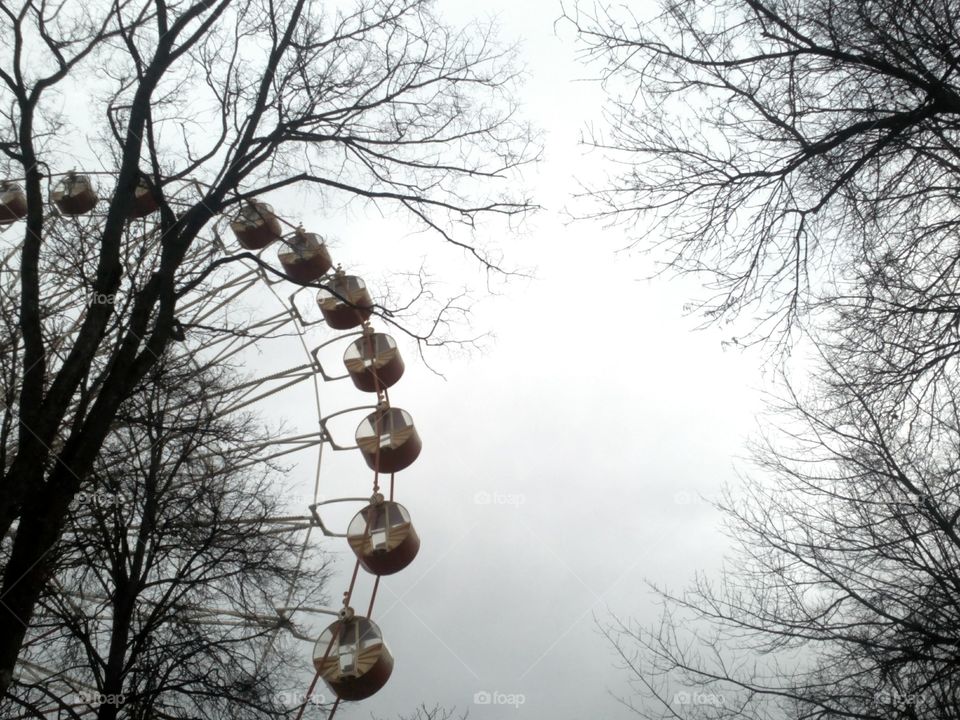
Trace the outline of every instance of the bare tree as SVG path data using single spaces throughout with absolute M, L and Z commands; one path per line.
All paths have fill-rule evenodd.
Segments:
M 7 688 L 38 602 L 48 584 L 54 548 L 63 535 L 76 494 L 88 485 L 123 404 L 136 393 L 173 340 L 204 328 L 182 326 L 179 308 L 224 265 L 263 261 L 248 252 L 211 258 L 217 218 L 234 213 L 253 198 L 299 183 L 316 189 L 325 204 L 354 197 L 395 208 L 493 268 L 496 264 L 470 239 L 475 220 L 483 215 L 520 216 L 532 206 L 497 189 L 503 179 L 536 155 L 529 129 L 516 118 L 511 93 L 516 77 L 512 52 L 497 48 L 489 26 L 456 31 L 442 25 L 424 0 L 371 0 L 337 12 L 305 0 L 272 1 L 55 3 L 28 1 L 0 4 L 0 151 L 5 159 L 0 174 L 23 183 L 27 210 L 24 221 L 4 234 L 12 239 L 4 270 L 17 278 L 3 329 L 4 414 L 0 429 L 3 476 L 0 485 L 0 537 L 11 544 L 0 588 L 0 692 Z M 91 217 L 59 217 L 46 202 L 46 185 L 78 157 L 80 163 L 102 162 L 104 199 Z M 133 221 L 138 187 L 146 189 L 159 212 Z M 75 302 L 79 292 L 107 302 Z
M 83 484 L 71 507 L 60 543 L 53 551 L 52 573 L 25 640 L 19 674 L 0 709 L 6 718 L 98 718 L 289 718 L 298 670 L 304 666 L 303 644 L 291 648 L 290 639 L 313 641 L 289 604 L 302 608 L 322 604 L 326 573 L 313 550 L 305 557 L 301 536 L 273 520 L 286 516 L 276 468 L 257 459 L 251 448 L 272 437 L 247 413 L 222 414 L 242 393 L 236 374 L 221 368 L 199 372 L 192 356 L 168 352 L 122 407 L 88 482 Z
M 747 479 L 742 498 L 729 493 L 717 506 L 723 511 L 734 554 L 718 580 L 705 572 L 691 589 L 679 594 L 658 588 L 666 607 L 660 625 L 649 629 L 622 621 L 606 626 L 607 634 L 629 667 L 643 703 L 633 702 L 644 717 L 787 718 L 954 718 L 960 702 L 960 476 L 956 451 L 960 444 L 960 385 L 941 389 L 938 413 L 920 413 L 908 422 L 891 413 L 888 397 L 865 394 L 836 367 L 827 365 L 820 381 L 803 394 L 790 393 L 780 409 L 778 434 L 755 447 L 762 474 Z
M 957 50 L 960 40 L 950 0 L 890 0 L 670 0 L 656 17 L 640 19 L 623 6 L 577 5 L 564 15 L 577 29 L 587 58 L 601 65 L 611 100 L 605 129 L 592 134 L 587 141 L 608 154 L 619 170 L 606 185 L 590 189 L 595 214 L 637 225 L 637 235 L 660 245 L 666 266 L 678 272 L 703 273 L 712 292 L 701 306 L 709 318 L 747 317 L 752 324 L 748 340 L 783 338 L 811 309 L 838 295 L 861 305 L 878 299 L 872 309 L 928 326 L 943 322 L 944 343 L 955 343 L 953 295 L 957 276 L 957 131 L 960 114 Z M 901 288 L 883 281 L 892 260 L 903 269 Z M 914 285 L 921 298 L 903 293 Z M 916 357 L 913 368 L 922 368 L 924 357 Z
M 640 20 L 623 7 L 568 10 L 590 57 L 605 64 L 604 82 L 614 96 L 607 129 L 589 140 L 624 165 L 605 187 L 591 189 L 595 214 L 638 224 L 638 238 L 653 238 L 673 271 L 705 274 L 714 293 L 701 306 L 710 320 L 746 318 L 754 324 L 744 342 L 771 339 L 788 347 L 792 330 L 803 329 L 821 357 L 820 374 L 778 408 L 784 426 L 756 450 L 762 475 L 746 479 L 746 498 L 720 502 L 735 553 L 718 580 L 705 574 L 684 594 L 658 589 L 667 606 L 660 626 L 649 629 L 618 621 L 607 629 L 645 699 L 636 709 L 648 717 L 755 717 L 954 718 L 958 706 L 960 566 L 957 393 L 957 229 L 958 30 L 954 3 L 835 0 L 679 0 L 663 3 L 660 15 Z

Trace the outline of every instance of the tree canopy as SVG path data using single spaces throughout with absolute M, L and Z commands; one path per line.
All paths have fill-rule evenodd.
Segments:
M 83 3 L 25 0 L 0 5 L 0 171 L 3 180 L 3 286 L 0 366 L 4 375 L 0 447 L 0 541 L 5 549 L 0 575 L 0 693 L 7 690 L 36 609 L 46 592 L 78 492 L 99 492 L 97 468 L 122 438 L 121 415 L 178 343 L 210 362 L 211 335 L 252 339 L 271 328 L 212 324 L 189 312 L 199 295 L 215 295 L 215 308 L 228 304 L 251 265 L 270 277 L 292 279 L 262 256 L 223 245 L 219 237 L 236 213 L 295 185 L 312 190 L 319 203 L 340 208 L 349 197 L 390 209 L 496 272 L 497 260 L 475 241 L 474 227 L 483 217 L 519 218 L 533 208 L 521 190 L 504 183 L 538 154 L 534 133 L 518 115 L 513 95 L 518 77 L 514 51 L 498 45 L 491 25 L 457 29 L 444 25 L 426 0 L 362 0 L 333 7 L 313 0 L 118 1 Z M 84 215 L 51 200 L 62 179 L 74 179 L 72 167 L 92 180 L 100 199 Z M 428 317 L 424 328 L 404 326 L 424 342 L 443 329 L 443 318 Z M 394 308 L 379 303 L 378 314 L 389 319 Z M 137 204 L 143 199 L 157 211 L 143 214 Z M 296 227 L 303 215 L 293 217 L 283 234 Z M 319 288 L 330 285 L 322 279 L 304 285 Z

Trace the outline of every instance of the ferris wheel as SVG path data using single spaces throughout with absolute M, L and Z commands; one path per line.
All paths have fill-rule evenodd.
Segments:
M 237 212 L 219 224 L 208 246 L 198 251 L 203 262 L 239 252 L 241 262 L 220 266 L 216 272 L 195 282 L 177 305 L 177 340 L 189 344 L 190 361 L 199 369 L 222 363 L 239 363 L 266 338 L 287 336 L 300 348 L 295 356 L 284 354 L 278 365 L 230 389 L 230 402 L 216 411 L 224 416 L 261 407 L 290 388 L 309 386 L 316 426 L 305 432 L 250 441 L 250 465 L 297 454 L 312 473 L 312 493 L 301 513 L 269 518 L 270 532 L 302 537 L 297 573 L 310 571 L 302 562 L 318 533 L 347 547 L 356 561 L 340 607 L 307 607 L 295 601 L 295 580 L 284 597 L 276 598 L 271 613 L 241 614 L 221 612 L 217 607 L 189 607 L 184 612 L 200 621 L 226 622 L 261 628 L 275 638 L 288 631 L 299 641 L 312 643 L 313 680 L 301 700 L 290 707 L 290 715 L 299 720 L 309 705 L 316 685 L 322 679 L 335 698 L 327 713 L 331 718 L 341 702 L 367 699 L 388 683 L 394 659 L 372 615 L 381 578 L 404 570 L 416 557 L 421 543 L 407 509 L 397 501 L 396 475 L 416 462 L 423 444 L 409 412 L 391 405 L 389 391 L 404 375 L 404 363 L 394 337 L 373 328 L 377 308 L 363 279 L 336 267 L 323 237 L 283 220 L 269 204 L 251 197 L 242 201 Z M 58 232 L 80 237 L 102 220 L 95 174 L 72 171 L 50 175 L 49 205 Z M 325 450 L 359 453 L 372 477 L 368 496 L 326 498 L 323 492 Z M 55 274 L 44 300 L 46 311 L 73 318 L 73 324 L 62 327 L 57 351 L 66 346 L 81 321 L 76 309 L 78 286 Z M 146 178 L 136 187 L 128 221 L 140 224 L 137 236 L 145 248 L 159 247 L 163 236 L 150 218 L 161 208 Z M 15 180 L 0 182 L 0 232 L 10 229 L 27 214 L 26 196 Z M 244 317 L 242 332 L 191 334 L 243 301 L 271 297 L 272 310 L 263 310 L 267 303 L 254 300 L 255 311 Z M 320 405 L 322 384 L 349 379 L 364 403 L 324 414 Z M 24 662 L 19 670 L 40 682 L 47 680 L 73 692 L 92 689 L 52 668 Z M 174 209 L 196 202 L 203 189 L 186 181 L 173 188 L 164 187 L 164 200 Z M 350 503 L 359 506 L 343 533 L 333 530 L 326 514 L 333 505 Z M 297 616 L 335 616 L 316 638 L 297 631 Z M 0 274 L 8 280 L 17 277 L 19 244 L 9 243 L 0 262 Z M 84 604 L 104 600 L 93 594 L 60 587 L 82 613 Z M 368 596 L 360 601 L 357 580 L 361 570 L 374 578 Z M 351 439 L 333 426 L 352 416 L 359 420 Z M 330 349 L 342 348 L 342 361 L 335 368 L 329 361 Z M 79 714 L 96 712 L 95 702 Z

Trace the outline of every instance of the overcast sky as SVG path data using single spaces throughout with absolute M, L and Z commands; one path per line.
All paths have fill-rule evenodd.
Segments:
M 472 719 L 614 720 L 633 717 L 613 696 L 629 694 L 626 677 L 593 620 L 613 614 L 653 623 L 658 615 L 644 579 L 680 587 L 698 570 L 717 567 L 724 544 L 716 514 L 699 497 L 716 495 L 734 476 L 734 461 L 754 427 L 760 380 L 755 357 L 722 348 L 719 328 L 696 331 L 697 319 L 685 317 L 681 306 L 697 292 L 695 284 L 664 278 L 647 281 L 653 260 L 637 253 L 619 252 L 628 242 L 626 229 L 566 222 L 562 214 L 581 180 L 596 172 L 599 158 L 582 156 L 578 133 L 598 112 L 602 94 L 576 59 L 570 28 L 553 27 L 561 8 L 555 0 L 471 2 L 439 2 L 440 12 L 452 23 L 464 23 L 479 12 L 498 14 L 503 42 L 521 41 L 529 75 L 523 98 L 527 116 L 545 131 L 545 161 L 525 177 L 546 209 L 519 234 L 484 238 L 504 251 L 508 264 L 535 268 L 535 279 L 511 281 L 477 307 L 472 325 L 497 336 L 470 358 L 428 357 L 446 377 L 431 374 L 397 333 L 407 362 L 407 374 L 391 392 L 392 403 L 411 412 L 425 445 L 420 460 L 398 477 L 397 499 L 409 509 L 422 540 L 421 553 L 408 569 L 383 581 L 374 614 L 396 658 L 395 674 L 374 698 L 341 708 L 341 718 L 397 717 L 422 702 L 469 710 Z M 422 250 L 392 218 L 327 216 L 317 211 L 315 228 L 333 238 L 334 260 L 368 278 L 376 295 L 377 280 Z M 327 453 L 321 479 L 322 496 L 368 495 L 370 476 L 358 453 Z M 324 413 L 370 401 L 345 381 L 323 388 Z M 479 269 L 432 251 L 427 258 L 432 273 L 477 281 Z M 328 540 L 322 545 L 340 559 L 330 589 L 333 600 L 346 587 L 353 560 L 344 543 Z M 365 607 L 372 578 L 362 577 L 354 607 Z M 308 492 L 310 458 L 292 476 Z M 306 403 L 299 416 L 288 404 L 283 416 L 309 425 Z M 332 520 L 343 528 L 354 508 Z M 310 334 L 322 341 L 325 327 Z M 350 434 L 357 420 L 341 425 Z

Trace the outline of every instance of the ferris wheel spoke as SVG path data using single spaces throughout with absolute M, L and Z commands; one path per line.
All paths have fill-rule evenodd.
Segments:
M 367 604 L 367 616 L 372 614 L 381 576 L 401 570 L 415 556 L 420 543 L 404 507 L 393 501 L 393 476 L 385 459 L 401 442 L 417 448 L 393 469 L 405 468 L 419 454 L 419 438 L 406 412 L 390 407 L 388 389 L 404 372 L 395 342 L 369 325 L 376 307 L 363 279 L 332 268 L 328 253 L 319 268 L 304 252 L 325 248 L 322 239 L 274 216 L 268 206 L 249 197 L 239 205 L 253 234 L 244 238 L 235 217 L 230 223 L 242 252 L 222 237 L 225 220 L 215 222 L 207 242 L 190 250 L 194 271 L 181 279 L 174 318 L 180 333 L 164 358 L 177 372 L 203 374 L 223 366 L 242 365 L 247 353 L 266 341 L 299 345 L 299 350 L 272 354 L 269 365 L 226 387 L 205 388 L 201 397 L 165 396 L 162 412 L 167 414 L 157 429 L 191 424 L 198 415 L 213 421 L 271 404 L 266 401 L 294 388 L 302 399 L 304 384 L 312 380 L 317 427 L 275 438 L 256 431 L 223 441 L 203 441 L 190 455 L 191 466 L 176 476 L 186 482 L 199 475 L 216 478 L 306 452 L 316 454 L 297 459 L 315 470 L 309 514 L 205 518 L 200 511 L 163 521 L 166 530 L 225 527 L 231 532 L 247 527 L 260 536 L 287 537 L 276 542 L 296 553 L 295 568 L 273 589 L 281 603 L 262 597 L 248 608 L 239 603 L 231 607 L 179 604 L 149 593 L 137 596 L 138 612 L 154 614 L 176 613 L 178 622 L 231 629 L 265 638 L 266 644 L 256 666 L 266 663 L 281 632 L 300 641 L 314 642 L 313 624 L 318 616 L 336 616 L 331 632 L 344 656 L 359 649 L 362 628 L 375 627 L 367 617 L 354 616 L 351 605 L 361 568 L 377 577 Z M 42 278 L 43 311 L 49 315 L 48 358 L 62 365 L 87 315 L 84 303 L 96 302 L 87 270 L 97 259 L 89 244 L 72 242 L 104 220 L 96 207 L 88 216 L 51 215 L 51 226 L 69 256 Z M 342 609 L 297 604 L 305 574 L 310 572 L 311 543 L 319 538 L 338 538 L 357 557 Z M 42 609 L 47 623 L 61 611 L 87 618 L 98 638 L 107 637 L 115 605 L 108 579 L 98 579 L 98 594 L 72 589 L 55 577 L 51 602 Z M 322 467 L 326 445 L 335 451 L 359 451 L 373 471 L 371 496 L 318 501 L 323 486 Z M 154 270 L 161 244 L 160 225 L 147 218 L 128 222 L 129 240 L 123 251 L 122 288 L 108 302 L 130 303 L 138 278 Z M 111 444 L 84 487 L 122 470 L 131 457 L 138 463 L 154 449 L 135 442 L 144 420 L 136 409 L 113 423 Z M 80 524 L 65 532 L 64 539 L 78 544 L 91 526 L 108 530 L 111 521 L 121 517 L 120 543 L 131 543 L 146 522 L 137 502 L 123 512 L 80 502 L 69 517 Z M 322 414 L 320 383 L 349 379 L 375 402 Z M 95 398 L 114 346 L 128 330 L 119 311 L 101 341 L 85 392 Z M 362 411 L 373 433 L 362 445 L 333 435 L 329 426 L 338 417 Z M 19 276 L 18 242 L 12 242 L 0 258 L 0 296 L 17 297 Z M 335 532 L 322 519 L 319 508 L 336 502 L 364 504 L 343 532 Z M 35 682 L 95 691 L 94 687 L 24 660 L 19 665 Z M 169 206 L 187 208 L 206 194 L 199 185 L 184 181 L 163 189 Z M 323 352 L 341 343 L 349 343 L 343 358 L 346 372 L 335 370 Z M 350 680 L 335 673 L 323 677 L 334 693 L 347 692 Z M 83 552 L 65 557 L 63 576 L 82 570 Z M 304 513 L 276 493 L 276 512 Z M 284 245 L 274 261 L 266 256 L 266 246 L 278 241 Z M 379 491 L 380 476 L 391 478 L 389 501 Z M 251 249 L 251 237 L 268 229 L 265 245 Z M 327 659 L 325 652 L 313 658 L 317 672 Z M 216 597 L 226 606 L 233 600 L 226 593 Z M 316 329 L 330 336 L 308 337 Z M 388 658 L 384 644 L 377 658 Z M 80 703 L 76 714 L 89 713 Z

